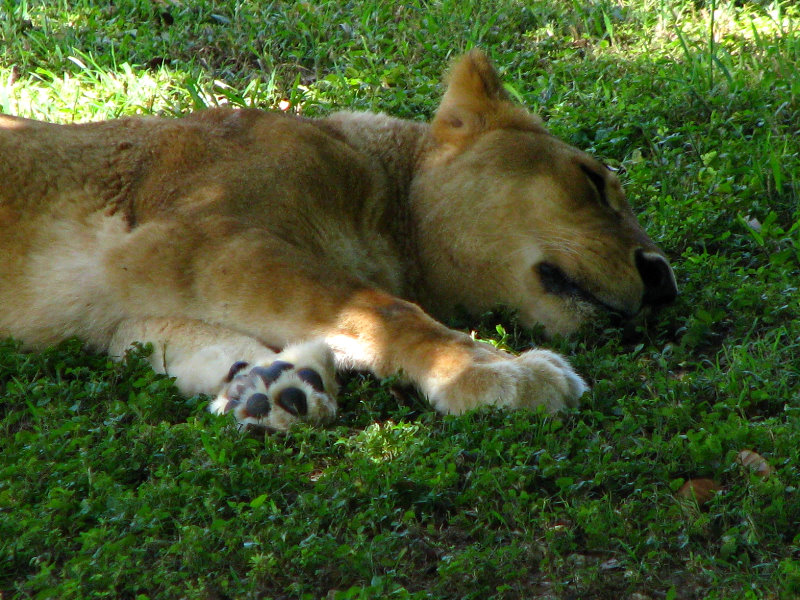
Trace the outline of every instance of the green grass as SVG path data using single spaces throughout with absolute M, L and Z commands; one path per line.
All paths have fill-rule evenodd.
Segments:
M 140 113 L 175 115 L 215 103 L 272 108 L 289 101 L 290 109 L 313 117 L 341 107 L 380 110 L 410 118 L 427 119 L 437 105 L 441 72 L 453 56 L 478 44 L 494 58 L 513 94 L 547 118 L 552 132 L 618 166 L 642 223 L 673 260 L 682 293 L 675 305 L 632 325 L 601 322 L 571 338 L 553 341 L 594 384 L 584 406 L 560 423 L 540 414 L 486 410 L 456 418 L 437 416 L 417 398 L 395 398 L 388 383 L 354 375 L 344 386 L 341 419 L 326 429 L 302 427 L 288 435 L 250 438 L 205 412 L 206 397 L 181 398 L 167 379 L 152 374 L 139 358 L 122 365 L 83 352 L 74 341 L 40 354 L 24 354 L 10 341 L 0 345 L 0 596 L 6 598 L 671 598 L 797 598 L 800 594 L 800 11 L 789 1 L 480 0 L 309 2 L 77 2 L 0 0 L 0 111 L 69 123 Z M 502 316 L 486 315 L 479 334 L 516 349 L 542 340 Z M 724 489 L 702 507 L 675 494 L 686 478 L 713 477 Z M 776 472 L 764 480 L 736 463 L 736 454 L 747 447 L 763 455 Z

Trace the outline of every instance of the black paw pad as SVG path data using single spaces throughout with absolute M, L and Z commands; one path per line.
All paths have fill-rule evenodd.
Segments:
M 305 393 L 300 389 L 293 387 L 289 387 L 280 391 L 277 398 L 276 403 L 289 413 L 295 416 L 303 416 L 307 415 L 308 411 L 307 401 Z
M 247 367 L 249 363 L 245 361 L 236 361 L 230 368 L 228 373 L 225 378 L 225 383 L 231 382 L 236 375 L 243 369 Z
M 296 373 L 298 378 L 307 383 L 317 392 L 323 392 L 324 390 L 323 380 L 318 372 L 310 368 L 301 368 Z
M 232 410 L 241 403 L 237 400 L 233 399 L 229 399 L 226 404 L 223 410 L 223 414 L 226 414 Z
M 269 413 L 271 409 L 269 398 L 265 394 L 259 393 L 255 393 L 248 398 L 245 405 L 245 409 L 248 415 L 255 418 L 261 417 Z
M 275 362 L 265 367 L 258 366 L 253 368 L 250 372 L 250 375 L 260 377 L 263 381 L 265 386 L 268 387 L 278 379 L 282 372 L 293 367 L 293 364 L 283 361 L 275 361 Z

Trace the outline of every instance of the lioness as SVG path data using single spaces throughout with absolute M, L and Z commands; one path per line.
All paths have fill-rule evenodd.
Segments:
M 218 394 L 211 410 L 234 414 L 240 424 L 285 431 L 295 420 L 328 420 L 336 414 L 336 367 L 368 370 L 380 377 L 396 374 L 417 386 L 441 413 L 458 413 L 482 405 L 559 408 L 576 404 L 587 386 L 560 355 L 537 348 L 513 357 L 440 324 L 458 309 L 475 314 L 501 304 L 516 310 L 523 324 L 542 323 L 548 333 L 568 333 L 602 308 L 632 316 L 644 306 L 673 300 L 677 289 L 669 262 L 638 225 L 615 175 L 595 159 L 550 135 L 539 119 L 510 101 L 486 56 L 475 49 L 453 66 L 444 97 L 431 124 L 400 120 L 381 114 L 342 112 L 317 120 L 251 110 L 211 109 L 177 119 L 146 117 L 76 125 L 57 125 L 0 115 L 0 335 L 17 337 L 30 347 L 41 347 L 77 335 L 93 347 L 121 357 L 133 342 L 153 343 L 152 367 L 173 376 L 182 392 Z

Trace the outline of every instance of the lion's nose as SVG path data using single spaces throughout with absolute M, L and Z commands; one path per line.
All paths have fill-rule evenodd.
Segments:
M 656 306 L 669 303 L 675 300 L 678 292 L 674 274 L 667 260 L 658 253 L 645 251 L 638 249 L 635 255 L 636 266 L 644 284 L 643 305 Z

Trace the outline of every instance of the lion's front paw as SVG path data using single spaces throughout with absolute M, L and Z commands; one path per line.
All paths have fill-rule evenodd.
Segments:
M 447 377 L 437 378 L 428 393 L 431 402 L 440 412 L 457 414 L 484 405 L 490 405 L 512 408 L 533 408 L 543 404 L 549 412 L 557 412 L 567 407 L 575 407 L 588 387 L 562 356 L 547 350 L 534 349 L 515 357 L 510 356 L 490 361 L 473 363 Z
M 296 421 L 326 422 L 336 415 L 336 386 L 331 352 L 324 344 L 313 342 L 287 348 L 270 364 L 251 366 L 246 363 L 235 363 L 231 368 L 229 382 L 208 408 L 216 414 L 233 413 L 239 425 L 251 429 L 263 429 L 269 431 L 286 431 Z

